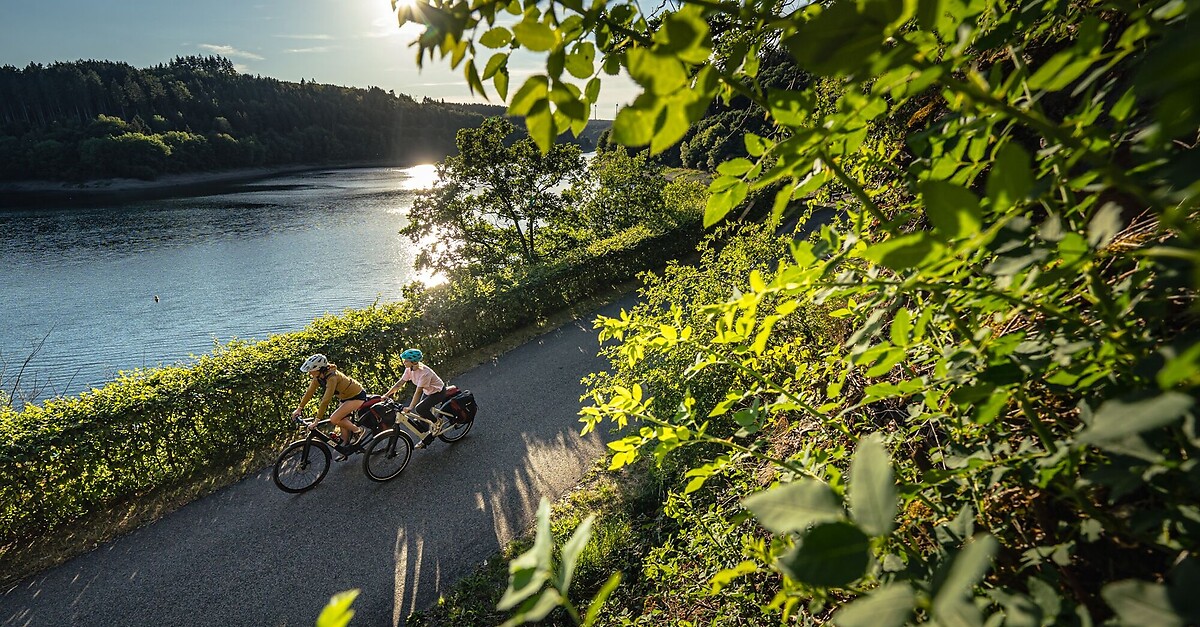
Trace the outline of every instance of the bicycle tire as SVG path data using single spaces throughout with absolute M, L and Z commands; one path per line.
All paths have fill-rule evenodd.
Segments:
M 304 492 L 314 487 L 324 479 L 331 465 L 331 451 L 324 443 L 317 441 L 300 440 L 292 443 L 283 449 L 275 462 L 272 472 L 272 478 L 276 486 L 286 492 L 296 494 Z M 308 450 L 307 461 L 304 460 L 304 450 L 307 445 Z
M 445 443 L 454 443 L 462 439 L 468 434 L 472 427 L 475 419 L 471 417 L 471 420 L 465 423 L 451 425 L 448 429 L 437 437 Z
M 411 459 L 414 445 L 407 433 L 397 429 L 390 429 L 377 434 L 364 452 L 363 469 L 364 473 L 370 479 L 377 482 L 384 482 L 395 478 L 405 469 Z

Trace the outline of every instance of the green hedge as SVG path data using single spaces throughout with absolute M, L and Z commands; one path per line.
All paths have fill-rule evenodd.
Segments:
M 640 227 L 582 249 L 549 265 L 536 267 L 506 285 L 452 284 L 411 292 L 403 303 L 383 304 L 318 319 L 303 330 L 255 342 L 234 341 L 187 365 L 124 372 L 117 380 L 76 397 L 51 400 L 16 411 L 0 408 L 0 547 L 25 537 L 46 535 L 79 518 L 162 487 L 181 485 L 212 465 L 227 465 L 278 443 L 293 429 L 289 417 L 306 383 L 296 368 L 305 356 L 320 351 L 374 392 L 392 385 L 401 373 L 397 356 L 405 346 L 418 345 L 439 361 L 466 353 L 501 339 L 505 334 L 630 279 L 642 271 L 692 252 L 703 231 L 696 221 L 658 235 Z

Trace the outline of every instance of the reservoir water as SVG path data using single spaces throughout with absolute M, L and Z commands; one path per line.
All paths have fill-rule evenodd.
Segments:
M 431 165 L 408 168 L 370 168 L 306 172 L 257 181 L 219 194 L 106 207 L 66 207 L 0 211 L 0 294 L 4 319 L 0 327 L 0 389 L 11 393 L 20 371 L 20 393 L 39 399 L 74 394 L 109 381 L 121 370 L 186 362 L 232 339 L 264 339 L 274 333 L 298 330 L 323 314 L 401 299 L 402 287 L 415 278 L 413 268 L 415 245 L 399 233 L 418 190 L 430 187 L 436 175 Z

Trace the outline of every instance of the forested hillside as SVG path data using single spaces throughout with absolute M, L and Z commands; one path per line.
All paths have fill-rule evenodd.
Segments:
M 161 174 L 206 171 L 240 167 L 354 161 L 416 162 L 437 160 L 453 151 L 456 130 L 479 125 L 486 112 L 428 100 L 421 102 L 377 88 L 364 89 L 305 82 L 295 83 L 238 73 L 228 58 L 188 56 L 142 70 L 120 62 L 94 60 L 0 68 L 0 180 L 81 180 L 109 177 L 153 178 Z

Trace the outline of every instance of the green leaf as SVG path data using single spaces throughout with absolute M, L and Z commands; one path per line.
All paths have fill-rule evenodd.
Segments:
M 547 100 L 549 91 L 549 79 L 545 76 L 530 76 L 513 97 L 508 109 L 509 114 L 515 116 L 526 116 L 537 102 Z
M 594 72 L 594 62 L 596 53 L 594 44 L 585 41 L 576 44 L 573 48 L 571 53 L 566 56 L 566 69 L 573 76 L 579 79 L 587 79 L 591 77 Z
M 1000 545 L 991 534 L 981 534 L 968 541 L 954 559 L 946 577 L 938 589 L 933 603 L 934 609 L 934 617 L 938 618 L 944 614 L 954 615 L 958 613 L 957 606 L 970 596 L 974 587 L 983 577 L 990 568 L 992 560 Z
M 486 90 L 485 90 L 473 59 L 466 64 L 464 71 L 465 76 L 469 89 L 472 94 L 480 94 L 486 98 Z
M 1033 186 L 1033 176 L 1030 164 L 1030 156 L 1023 148 L 1010 140 L 998 150 L 986 183 L 988 197 L 992 200 L 995 210 L 1002 211 L 1011 207 L 1028 196 Z
M 845 514 L 837 494 L 825 483 L 812 479 L 801 479 L 794 482 L 780 485 L 750 496 L 742 501 L 743 506 L 754 514 L 757 520 L 767 529 L 775 534 L 806 530 L 810 525 L 841 520 Z
M 514 25 L 512 31 L 515 38 L 523 47 L 536 52 L 547 52 L 557 43 L 555 31 L 548 25 L 538 21 L 530 14 L 521 22 Z
M 1123 228 L 1121 217 L 1121 209 L 1116 203 L 1105 203 L 1093 216 L 1088 225 L 1088 243 L 1094 249 L 1101 249 L 1107 246 Z
M 317 620 L 317 627 L 346 627 L 356 612 L 349 608 L 360 592 L 358 588 L 335 594 L 323 609 Z
M 920 191 L 925 200 L 926 213 L 936 230 L 951 239 L 963 238 L 979 232 L 982 222 L 982 212 L 978 198 L 970 191 L 964 187 L 940 180 L 931 180 L 920 183 Z
M 486 65 L 482 77 L 484 79 L 490 79 L 502 68 L 506 66 L 508 54 L 504 53 L 496 53 L 491 56 Z
M 550 99 L 556 106 L 558 111 L 562 113 L 572 120 L 582 120 L 586 121 L 589 116 L 587 105 L 581 100 L 579 90 L 573 85 L 556 82 L 550 92 Z
M 633 48 L 627 52 L 629 75 L 639 84 L 646 88 L 648 94 L 660 96 L 669 95 L 685 87 L 688 82 L 688 74 L 682 62 L 673 56 L 657 54 L 644 48 Z
M 772 116 L 778 124 L 786 126 L 800 126 L 808 119 L 815 105 L 815 95 L 810 92 L 804 92 L 780 90 L 771 90 L 768 94 L 768 105 Z
M 884 375 L 891 371 L 894 366 L 904 360 L 906 356 L 904 349 L 895 347 L 887 347 L 876 355 L 871 368 L 866 371 L 865 376 L 870 378 L 879 377 Z
M 650 144 L 650 151 L 651 155 L 659 154 L 676 143 L 685 136 L 690 126 L 691 122 L 685 105 L 676 99 L 672 99 L 659 112 L 655 122 L 655 131 Z
M 507 67 L 501 67 L 492 78 L 496 90 L 502 100 L 507 98 L 509 79 L 509 75 Z
M 1195 401 L 1191 396 L 1178 392 L 1166 392 L 1159 395 L 1144 399 L 1114 400 L 1105 401 L 1096 411 L 1091 425 L 1082 432 L 1078 438 L 1081 443 L 1098 444 L 1118 441 L 1128 436 L 1168 425 L 1177 421 L 1191 410 Z
M 709 227 L 723 219 L 732 209 L 740 204 L 747 196 L 749 189 L 749 185 L 739 179 L 733 179 L 734 183 L 726 188 L 710 194 L 706 207 L 704 219 L 704 227 Z M 714 186 L 723 179 L 716 179 L 713 184 Z
M 890 459 L 879 434 L 873 434 L 860 441 L 851 462 L 848 488 L 849 502 L 853 519 L 863 531 L 872 536 L 881 536 L 890 533 L 894 527 L 898 508 L 895 480 Z
M 752 574 L 758 571 L 759 567 L 755 561 L 745 560 L 733 568 L 723 570 L 714 575 L 711 582 L 710 594 L 714 595 L 718 593 L 731 582 L 739 577 Z
M 513 616 L 502 624 L 501 627 L 514 627 L 526 623 L 539 621 L 546 617 L 549 613 L 566 601 L 565 597 L 555 589 L 549 588 L 541 591 L 539 595 L 530 599 L 524 603 L 515 611 Z
M 620 583 L 622 576 L 620 572 L 614 572 L 604 585 L 594 597 L 588 608 L 583 625 L 585 627 L 589 627 L 594 624 L 602 607 L 612 593 Z
M 535 539 L 532 547 L 509 563 L 509 585 L 497 606 L 499 610 L 509 610 L 539 591 L 549 578 L 552 565 L 553 539 L 550 530 L 550 507 L 548 499 L 543 497 L 539 505 Z
M 501 27 L 496 27 L 486 32 L 479 38 L 478 42 L 482 45 L 489 48 L 500 48 L 506 46 L 511 42 L 513 37 L 511 32 L 507 28 Z
M 906 583 L 895 583 L 882 586 L 844 606 L 835 613 L 832 620 L 835 627 L 900 627 L 906 624 L 911 615 L 915 601 L 915 595 L 910 585 Z
M 685 5 L 679 10 L 665 13 L 661 27 L 654 34 L 653 39 L 661 49 L 689 64 L 701 64 L 707 62 L 712 51 L 709 44 L 709 26 L 703 18 L 703 8 L 697 5 Z
M 831 6 L 809 5 L 822 10 L 809 9 L 805 12 L 813 16 L 798 29 L 797 33 L 783 42 L 791 54 L 802 67 L 818 75 L 827 76 L 852 73 L 870 64 L 876 57 L 885 38 L 885 28 L 891 20 L 898 16 L 897 3 L 880 1 L 868 4 L 869 8 L 860 13 L 858 2 L 835 2 Z
M 913 328 L 911 314 L 906 308 L 901 308 L 896 311 L 890 331 L 891 340 L 894 345 L 902 347 L 908 346 Z
M 650 143 L 654 132 L 654 118 L 656 111 L 644 109 L 636 100 L 634 105 L 626 106 L 619 110 L 613 124 L 613 137 L 616 142 L 625 146 L 644 146 Z
M 1185 622 L 1172 605 L 1166 586 L 1138 580 L 1126 580 L 1107 584 L 1101 591 L 1101 596 L 1115 612 L 1123 625 L 1153 625 L 1157 627 L 1183 627 Z
M 1176 355 L 1174 351 L 1168 356 L 1168 361 L 1156 375 L 1156 379 L 1160 387 L 1165 389 L 1173 387 L 1184 381 L 1192 382 L 1200 376 L 1200 342 L 1197 342 Z
M 933 260 L 943 257 L 946 252 L 946 247 L 932 237 L 929 233 L 923 231 L 896 237 L 869 247 L 861 253 L 861 257 L 896 270 L 902 270 L 921 266 Z
M 1068 86 L 1090 68 L 1094 60 L 1088 56 L 1082 56 L 1079 50 L 1072 48 L 1058 53 L 1045 62 L 1029 79 L 1029 87 L 1034 90 L 1058 91 Z
M 558 134 L 553 114 L 547 100 L 536 101 L 525 117 L 526 126 L 530 136 L 535 142 L 543 154 L 548 153 L 553 146 Z
M 823 523 L 802 536 L 799 545 L 780 558 L 780 567 L 788 576 L 797 581 L 820 587 L 837 587 L 846 585 L 860 578 L 865 574 L 870 561 L 870 540 L 862 531 L 849 522 Z
M 743 158 L 737 158 L 721 163 L 717 168 L 717 172 L 724 175 L 729 176 L 739 177 L 745 174 L 754 167 L 753 163 L 747 159 Z
M 558 582 L 556 586 L 559 590 L 565 591 L 570 589 L 571 580 L 579 555 L 585 547 L 591 536 L 591 528 L 595 519 L 595 515 L 589 515 L 577 528 L 569 540 L 564 545 L 561 552 L 561 561 L 557 576 Z

